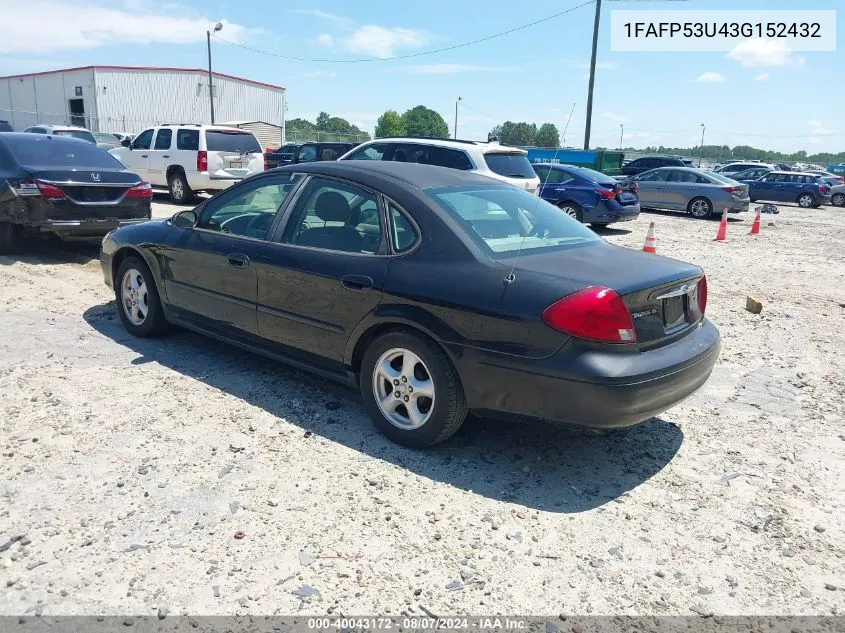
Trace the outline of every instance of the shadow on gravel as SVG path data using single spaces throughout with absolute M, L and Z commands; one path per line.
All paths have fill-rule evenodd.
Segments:
M 591 226 L 592 230 L 598 235 L 607 236 L 611 236 L 626 235 L 632 233 L 632 230 L 624 228 L 613 226 Z
M 83 316 L 88 324 L 98 332 L 141 355 L 133 364 L 156 363 L 230 394 L 304 429 L 301 441 L 308 441 L 309 434 L 317 434 L 362 453 L 361 459 L 376 458 L 390 462 L 416 474 L 497 500 L 551 512 L 574 513 L 586 511 L 613 501 L 662 470 L 678 451 L 684 437 L 680 428 L 657 417 L 632 428 L 601 435 L 551 425 L 508 423 L 470 417 L 456 436 L 444 444 L 424 451 L 415 451 L 393 444 L 376 430 L 364 412 L 356 392 L 211 339 L 182 330 L 160 339 L 134 338 L 125 331 L 115 313 L 114 301 L 89 308 Z
M 681 211 L 676 211 L 648 208 L 650 209 L 643 209 L 641 215 L 651 215 L 680 218 L 695 222 L 702 221 L 689 214 Z M 753 210 L 748 212 L 734 213 L 729 213 L 727 217 L 728 223 L 742 222 L 749 218 L 753 222 L 754 214 Z M 718 214 L 706 219 L 710 221 L 720 221 L 722 216 Z
M 0 266 L 13 264 L 19 262 L 35 265 L 45 264 L 52 265 L 66 263 L 72 263 L 84 265 L 99 259 L 100 241 L 63 241 L 55 237 L 49 236 L 41 238 L 28 238 L 15 245 L 12 251 L 0 257 Z

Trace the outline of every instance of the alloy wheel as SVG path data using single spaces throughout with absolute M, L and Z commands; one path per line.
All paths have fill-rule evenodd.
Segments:
M 841 193 L 838 193 L 833 196 L 831 201 L 834 206 L 841 206 L 839 207 L 845 206 L 845 194 Z
M 561 209 L 565 214 L 575 219 L 577 219 L 577 210 L 573 207 L 568 205 L 564 205 Z
M 181 200 L 185 194 L 183 184 L 180 178 L 174 178 L 171 183 L 171 188 L 173 196 L 177 199 Z
M 147 288 L 142 274 L 137 269 L 129 268 L 124 275 L 121 284 L 121 301 L 124 312 L 131 323 L 137 326 L 142 325 L 146 319 L 149 309 L 149 300 Z
M 808 208 L 812 206 L 814 201 L 813 197 L 808 194 L 804 194 L 799 197 L 798 202 L 799 206 L 803 208 Z
M 694 201 L 691 206 L 691 213 L 694 217 L 699 218 L 707 217 L 710 213 L 709 203 L 704 200 L 700 199 Z
M 411 430 L 419 428 L 427 422 L 432 414 L 435 398 L 435 388 L 430 372 L 421 358 L 415 353 L 403 348 L 393 348 L 382 354 L 375 365 L 373 372 L 372 385 L 376 403 L 384 417 L 393 425 L 404 430 Z

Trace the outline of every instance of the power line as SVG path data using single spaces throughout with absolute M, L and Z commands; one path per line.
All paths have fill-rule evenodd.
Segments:
M 392 61 L 415 58 L 454 50 L 477 44 L 517 32 L 557 18 L 575 11 L 593 3 L 597 0 L 587 0 L 587 1 L 555 14 L 497 33 L 473 40 L 433 50 L 382 58 L 336 59 L 312 59 L 280 54 L 259 49 L 230 41 L 217 35 L 212 35 L 213 38 L 231 45 L 260 54 L 295 61 L 315 63 L 360 63 Z

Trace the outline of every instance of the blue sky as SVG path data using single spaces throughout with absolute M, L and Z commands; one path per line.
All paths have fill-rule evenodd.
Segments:
M 316 0 L 310 3 L 158 0 L 31 0 L 5 7 L 1 13 L 19 18 L 0 22 L 0 75 L 93 64 L 202 67 L 206 66 L 205 29 L 218 20 L 225 22 L 220 37 L 254 48 L 309 59 L 381 58 L 437 49 L 512 28 L 579 4 L 584 0 L 535 0 L 527 4 L 501 0 L 428 0 L 424 2 Z M 786 151 L 845 151 L 843 112 L 845 55 L 842 51 L 768 54 L 753 51 L 732 55 L 725 52 L 611 52 L 609 35 L 610 11 L 617 9 L 795 9 L 797 3 L 784 0 L 689 0 L 684 2 L 606 1 L 600 37 L 592 135 L 593 145 L 618 146 L 621 122 L 625 127 L 625 145 L 697 145 L 705 123 L 705 143 L 744 144 Z M 531 28 L 465 48 L 406 60 L 347 63 L 298 62 L 255 53 L 220 41 L 213 41 L 214 70 L 283 85 L 288 89 L 288 117 L 314 118 L 320 110 L 343 117 L 372 132 L 376 119 L 386 108 L 401 111 L 422 103 L 440 112 L 452 128 L 456 97 L 461 96 L 458 133 L 464 138 L 483 138 L 494 125 L 506 120 L 556 123 L 562 131 L 574 103 L 576 108 L 566 135 L 566 145 L 582 145 L 594 6 L 590 5 Z M 842 0 L 807 0 L 801 9 L 844 9 Z M 40 24 L 37 32 L 20 24 Z

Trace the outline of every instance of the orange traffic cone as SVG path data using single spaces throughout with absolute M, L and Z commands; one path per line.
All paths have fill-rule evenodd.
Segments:
M 722 217 L 717 233 L 717 235 L 714 241 L 726 241 L 727 237 L 727 210 L 725 210 Z
M 642 251 L 649 253 L 656 254 L 655 222 L 650 222 L 650 223 L 646 239 Z
M 756 215 L 749 235 L 757 235 L 760 233 L 761 225 L 761 207 L 757 205 L 756 210 Z

